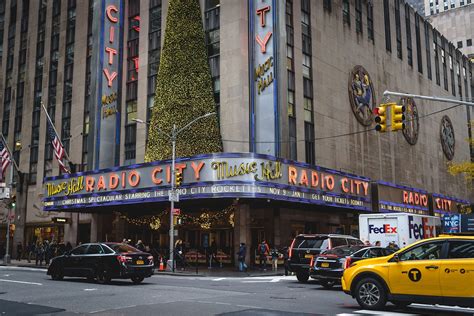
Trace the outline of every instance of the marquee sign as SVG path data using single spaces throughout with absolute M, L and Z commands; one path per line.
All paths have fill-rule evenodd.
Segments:
M 181 200 L 211 198 L 261 198 L 350 208 L 365 211 L 371 211 L 371 188 L 369 179 L 337 171 L 264 155 L 248 153 L 220 153 L 221 154 L 195 156 L 188 158 L 177 159 L 176 170 L 183 174 L 183 184 L 178 190 Z M 46 178 L 44 184 L 44 210 L 64 210 L 93 207 L 103 205 L 132 204 L 147 202 L 167 201 L 170 189 L 171 173 L 171 160 L 143 164 Z
M 380 181 L 376 183 L 377 197 L 377 209 L 381 212 L 401 212 L 425 215 L 430 215 L 428 192 L 423 190 L 395 184 Z
M 431 196 L 432 209 L 435 216 L 441 216 L 445 215 L 461 213 L 463 207 L 470 205 L 469 201 L 447 196 L 440 194 L 433 193 Z
M 98 47 L 100 56 L 98 60 L 97 79 L 97 86 L 96 101 L 97 99 L 96 116 L 97 132 L 96 136 L 95 167 L 100 168 L 106 166 L 112 166 L 117 164 L 118 150 L 118 146 L 120 138 L 120 99 L 121 73 L 123 42 L 123 1 L 119 0 L 100 0 L 100 26 L 99 24 L 100 34 Z
M 252 151 L 263 154 L 273 155 L 277 155 L 279 151 L 278 97 L 277 80 L 277 53 L 276 27 L 277 11 L 276 0 L 249 0 L 249 27 L 250 67 L 249 71 L 250 75 L 250 96 L 251 114 L 250 121 L 251 143 Z

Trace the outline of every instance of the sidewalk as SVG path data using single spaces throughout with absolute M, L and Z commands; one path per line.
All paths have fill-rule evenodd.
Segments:
M 169 271 L 159 271 L 157 267 L 155 270 L 155 275 L 187 276 L 209 277 L 251 277 L 274 276 L 280 276 L 284 275 L 284 269 L 280 268 L 274 273 L 269 265 L 267 271 L 262 271 L 257 268 L 249 268 L 247 272 L 239 272 L 235 267 L 214 267 L 211 269 L 204 265 L 199 267 L 196 274 L 196 267 L 188 267 L 184 272 L 177 269 L 173 272 Z M 33 259 L 29 264 L 27 260 L 11 260 L 11 262 L 8 266 L 31 268 L 47 270 L 48 266 L 44 264 L 36 266 Z M 1 259 L 0 261 L 0 266 L 6 266 Z

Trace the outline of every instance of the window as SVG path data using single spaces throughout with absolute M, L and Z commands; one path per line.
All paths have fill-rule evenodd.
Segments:
M 99 254 L 103 254 L 104 252 L 101 246 L 100 245 L 92 244 L 87 248 L 86 254 L 89 255 Z
M 330 238 L 331 248 L 334 248 L 339 246 L 343 246 L 347 245 L 347 240 L 343 238 Z
M 305 127 L 305 145 L 306 163 L 313 165 L 315 164 L 315 151 L 314 130 L 314 124 L 313 124 L 309 122 L 305 122 L 304 129 Z
M 367 25 L 368 39 L 373 41 L 374 43 L 374 30 L 373 11 L 373 6 L 372 2 L 368 1 L 367 4 Z
M 457 48 L 462 48 L 463 46 L 463 42 L 462 41 L 458 41 L 457 44 Z
M 441 251 L 443 244 L 442 242 L 427 242 L 420 245 L 413 247 L 406 251 L 402 253 L 399 257 L 401 261 L 424 260 L 433 260 L 440 259 L 441 255 Z
M 471 47 L 472 45 L 472 39 L 467 39 L 466 44 L 467 47 Z
M 401 30 L 400 11 L 400 0 L 395 0 L 395 16 L 396 32 L 397 52 L 397 57 L 402 60 L 402 39 Z
M 389 0 L 383 0 L 384 8 L 384 18 L 385 32 L 385 36 L 386 50 L 389 52 L 391 52 L 392 48 L 391 47 L 391 36 L 390 19 L 390 15 Z
M 355 14 L 356 28 L 356 32 L 358 33 L 362 33 L 362 0 L 356 0 L 355 3 Z
M 430 25 L 429 23 L 425 21 L 424 25 L 425 37 L 425 47 L 427 66 L 427 71 L 428 79 L 432 80 L 432 72 L 431 57 L 430 38 Z
M 413 58 L 412 47 L 411 26 L 410 6 L 407 2 L 407 4 L 405 4 L 405 18 L 406 30 L 407 50 L 407 56 L 408 64 L 413 67 Z
M 418 13 L 415 13 L 415 24 L 416 40 L 417 56 L 418 73 L 423 73 L 422 56 L 421 47 L 420 28 L 420 17 Z
M 331 12 L 332 6 L 331 4 L 331 0 L 323 0 L 323 7 L 326 11 Z
M 82 255 L 86 253 L 86 248 L 87 250 L 88 245 L 81 245 L 81 246 L 74 248 L 71 252 L 72 255 Z
M 439 57 L 439 52 L 438 35 L 436 30 L 434 28 L 433 31 L 433 46 L 435 62 L 435 66 L 436 84 L 439 85 L 440 85 L 440 76 Z
M 343 18 L 343 23 L 349 25 L 350 27 L 350 5 L 349 0 L 343 0 L 342 4 Z

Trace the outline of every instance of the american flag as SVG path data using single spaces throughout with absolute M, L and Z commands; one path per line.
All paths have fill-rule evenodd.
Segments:
M 7 169 L 11 162 L 10 160 L 10 156 L 9 152 L 4 143 L 3 139 L 1 140 L 0 141 L 0 160 L 1 158 L 0 165 L 0 169 L 1 167 L 0 174 L 0 180 L 3 180 L 5 176 L 5 173 Z
M 51 122 L 48 119 L 48 133 L 50 140 L 52 143 L 54 154 L 59 164 L 61 170 L 66 173 L 69 173 L 69 171 L 66 167 L 63 160 L 65 155 L 65 152 L 63 147 L 60 141 L 58 136 L 55 131 Z

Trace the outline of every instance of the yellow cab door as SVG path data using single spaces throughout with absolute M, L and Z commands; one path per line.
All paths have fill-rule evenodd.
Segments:
M 440 277 L 440 272 L 442 261 L 441 257 L 444 241 L 432 241 L 416 245 L 397 255 L 400 261 L 396 262 L 390 262 L 388 266 L 389 272 L 389 286 L 392 294 L 410 295 L 441 296 Z
M 467 297 L 474 298 L 474 239 L 456 239 L 449 241 L 449 248 L 446 259 L 442 263 L 440 269 L 440 279 L 442 295 L 449 297 Z

